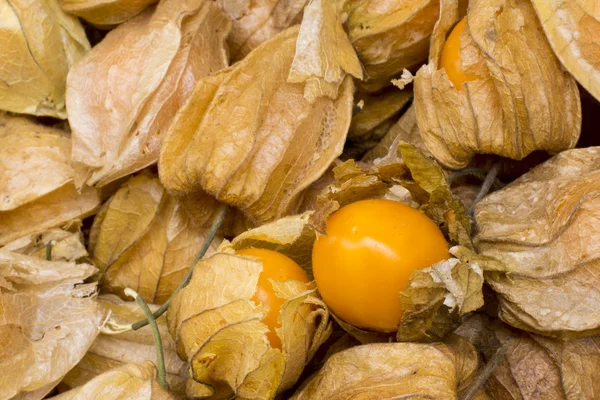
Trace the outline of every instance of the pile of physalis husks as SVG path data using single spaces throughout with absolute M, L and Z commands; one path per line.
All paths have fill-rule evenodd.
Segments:
M 0 2 L 0 386 L 0 399 L 192 399 L 292 400 L 412 398 L 477 400 L 532 399 L 594 400 L 600 391 L 600 139 L 584 138 L 592 147 L 576 148 L 591 108 L 600 109 L 600 8 L 591 0 L 38 0 Z M 383 203 L 406 211 L 402 219 L 380 212 L 367 221 L 368 228 L 430 223 L 410 228 L 402 255 L 374 236 L 350 243 L 342 257 L 319 260 L 316 248 L 333 235 L 333 220 L 352 206 Z M 399 311 L 391 327 L 349 318 L 320 281 L 324 266 L 333 271 L 334 292 L 348 303 L 363 301 L 370 312 L 389 297 Z M 388 292 L 386 269 L 372 263 L 376 251 L 392 254 L 392 267 L 405 273 L 405 281 Z M 442 256 L 405 272 L 405 263 L 439 246 Z M 356 256 L 351 247 L 369 244 L 372 239 L 378 250 Z M 361 276 L 352 268 L 371 267 Z M 422 238 L 421 229 L 439 235 Z

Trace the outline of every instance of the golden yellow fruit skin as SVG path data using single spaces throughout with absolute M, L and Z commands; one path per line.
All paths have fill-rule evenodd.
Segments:
M 270 279 L 275 281 L 284 282 L 292 280 L 304 282 L 308 283 L 310 281 L 305 271 L 294 261 L 290 258 L 278 252 L 266 249 L 256 248 L 248 248 L 236 251 L 237 255 L 256 257 L 263 263 L 263 270 L 260 275 L 258 280 L 257 289 L 252 300 L 258 303 L 263 304 L 269 307 L 269 312 L 262 321 L 269 327 L 269 331 L 267 335 L 272 347 L 282 349 L 282 343 L 280 338 L 275 331 L 275 328 L 280 326 L 278 319 L 281 307 L 286 301 L 276 296 Z
M 448 258 L 448 248 L 446 240 L 436 224 L 421 212 L 405 204 L 389 200 L 375 199 L 355 202 L 340 209 L 329 218 L 327 224 L 327 235 L 320 235 L 315 242 L 312 257 L 315 282 L 322 297 L 333 313 L 345 321 L 357 327 L 387 332 L 396 331 L 402 316 L 402 311 L 399 296 L 409 279 L 413 270 L 426 268 L 437 262 Z
M 464 18 L 459 22 L 458 22 L 446 40 L 441 56 L 440 66 L 444 68 L 449 78 L 458 90 L 461 90 L 465 82 L 477 79 L 477 77 L 472 75 L 466 75 L 463 70 L 460 55 L 460 36 L 466 25 L 466 18 Z

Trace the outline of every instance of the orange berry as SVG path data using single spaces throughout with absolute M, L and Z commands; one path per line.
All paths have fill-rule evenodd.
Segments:
M 453 29 L 446 41 L 443 48 L 440 65 L 446 72 L 449 78 L 458 90 L 462 89 L 464 82 L 475 80 L 478 77 L 471 75 L 466 75 L 462 68 L 462 63 L 460 53 L 460 36 L 466 25 L 466 18 L 463 18 Z

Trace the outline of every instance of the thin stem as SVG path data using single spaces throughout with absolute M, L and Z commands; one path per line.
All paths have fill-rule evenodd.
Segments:
M 53 248 L 56 243 L 56 241 L 55 240 L 51 240 L 47 243 L 46 248 L 46 260 L 48 261 L 52 261 L 52 252 Z
M 177 288 L 169 298 L 153 315 L 156 320 L 165 313 L 175 295 L 188 284 L 192 276 L 194 267 L 199 260 L 203 258 L 215 237 L 223 222 L 227 214 L 228 208 L 227 206 L 223 205 L 219 211 L 203 243 L 202 247 L 190 265 L 187 272 L 186 276 Z M 137 322 L 131 325 L 131 330 L 137 330 L 145 326 L 149 323 L 148 319 L 137 321 Z
M 125 295 L 129 296 L 135 299 L 145 315 L 152 329 L 157 353 L 158 384 L 166 391 L 168 391 L 168 386 L 166 380 L 166 373 L 162 340 L 156 321 L 151 311 L 146 303 L 140 295 L 129 287 L 124 290 Z
M 488 172 L 483 183 L 481 188 L 469 211 L 469 214 L 472 215 L 474 214 L 475 207 L 479 201 L 481 201 L 489 192 L 496 178 L 502 164 L 498 161 L 493 164 L 491 168 Z
M 495 369 L 504 359 L 504 357 L 508 349 L 511 339 L 509 336 L 504 343 L 498 348 L 492 357 L 485 366 L 479 374 L 467 389 L 463 393 L 460 398 L 460 400 L 472 400 L 482 387 L 487 381 Z

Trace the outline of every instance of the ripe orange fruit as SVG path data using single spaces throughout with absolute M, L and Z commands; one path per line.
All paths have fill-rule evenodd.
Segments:
M 313 271 L 317 287 L 324 301 L 339 318 L 357 327 L 386 332 L 396 331 L 402 315 L 399 293 L 405 288 L 413 270 L 425 268 L 448 257 L 448 248 L 446 240 L 436 224 L 417 209 L 395 201 L 376 199 L 355 202 L 338 210 L 327 220 L 327 234 L 319 236 L 314 244 L 312 256 Z
M 284 282 L 292 280 L 300 281 L 308 283 L 310 281 L 305 271 L 295 262 L 290 258 L 280 253 L 270 250 L 258 248 L 249 248 L 236 251 L 237 255 L 256 257 L 263 263 L 263 269 L 259 277 L 256 291 L 251 300 L 265 305 L 269 307 L 269 312 L 262 321 L 269 327 L 269 331 L 267 335 L 272 347 L 280 349 L 282 348 L 281 340 L 275 331 L 275 327 L 280 327 L 278 320 L 280 309 L 285 300 L 276 296 L 273 287 L 269 279 L 276 281 Z
M 462 62 L 460 56 L 460 36 L 466 25 L 466 18 L 463 18 L 453 29 L 446 41 L 443 48 L 441 57 L 440 66 L 444 68 L 449 78 L 458 90 L 462 89 L 464 82 L 475 80 L 478 77 L 471 75 L 466 75 L 462 68 Z

